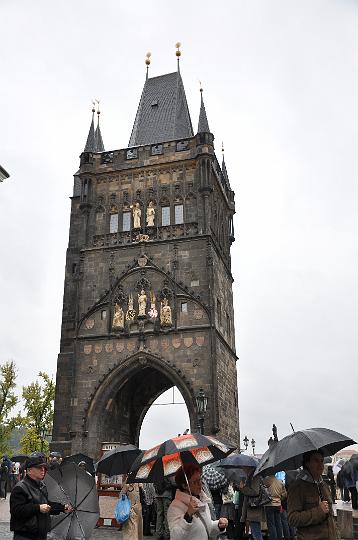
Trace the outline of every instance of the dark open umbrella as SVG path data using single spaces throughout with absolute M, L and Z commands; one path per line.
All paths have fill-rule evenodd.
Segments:
M 81 453 L 76 453 L 78 454 L 71 455 L 64 458 L 62 463 L 67 463 L 72 462 L 78 465 L 79 463 L 84 462 L 86 463 L 86 467 L 88 472 L 93 475 L 94 475 L 95 470 L 94 469 L 94 461 L 92 458 L 85 454 Z
M 133 464 L 128 477 L 128 483 L 135 482 L 161 482 L 165 476 L 173 476 L 183 463 L 196 463 L 200 465 L 209 464 L 225 457 L 233 451 L 235 447 L 226 444 L 211 436 L 206 436 L 199 433 L 193 433 L 170 439 L 155 447 L 142 453 Z
M 108 476 L 111 476 L 123 474 L 127 474 L 136 458 L 141 454 L 141 450 L 135 446 L 130 444 L 122 445 L 110 451 L 106 452 L 96 464 L 96 471 L 104 474 Z
M 74 510 L 70 513 L 51 517 L 51 537 L 63 540 L 85 540 L 89 539 L 97 522 L 99 515 L 99 505 L 95 482 L 94 478 L 79 467 L 73 463 L 67 463 L 55 469 L 48 471 L 44 479 L 46 485 L 48 490 L 49 500 L 65 504 L 71 504 Z
M 225 458 L 219 462 L 218 466 L 219 468 L 230 469 L 240 468 L 247 467 L 252 467 L 256 468 L 258 463 L 258 459 L 254 456 L 243 454 L 233 454 Z
M 219 462 L 217 466 L 219 470 L 223 472 L 229 480 L 237 485 L 246 478 L 246 474 L 243 470 L 243 467 L 249 467 L 256 468 L 258 461 L 256 457 L 244 454 L 232 454 Z
M 321 450 L 325 456 L 333 455 L 340 450 L 345 447 L 355 443 L 355 441 L 348 437 L 335 431 L 325 428 L 312 428 L 310 429 L 295 432 L 285 437 L 270 447 L 268 451 L 263 455 L 258 465 L 254 475 L 261 474 L 270 475 L 283 470 L 291 470 L 296 469 L 302 466 L 302 457 L 304 453 L 316 450 Z

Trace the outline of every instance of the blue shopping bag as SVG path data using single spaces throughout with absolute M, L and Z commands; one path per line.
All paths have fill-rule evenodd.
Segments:
M 119 500 L 116 506 L 115 511 L 115 518 L 119 524 L 123 524 L 124 523 L 128 520 L 130 516 L 131 504 L 129 499 L 126 494 L 125 496 L 124 493 Z

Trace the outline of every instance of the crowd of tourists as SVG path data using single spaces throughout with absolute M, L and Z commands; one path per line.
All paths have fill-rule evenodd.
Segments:
M 257 475 L 256 461 L 248 465 L 243 465 L 234 480 L 228 474 L 221 486 L 216 486 L 209 482 L 209 469 L 223 476 L 223 469 L 213 464 L 202 467 L 197 463 L 188 463 L 180 467 L 174 476 L 164 476 L 160 482 L 146 483 L 132 482 L 124 474 L 119 496 L 126 495 L 130 502 L 130 514 L 122 524 L 123 540 L 142 540 L 144 536 L 152 536 L 159 540 L 202 540 L 218 537 L 233 540 L 268 538 L 272 540 L 335 540 L 339 538 L 334 517 L 333 505 L 339 497 L 345 504 L 351 500 L 353 509 L 357 509 L 358 461 L 347 462 L 335 476 L 332 464 L 324 463 L 324 453 L 318 449 L 302 454 L 302 465 L 299 469 L 267 475 Z M 52 452 L 47 459 L 42 453 L 34 452 L 21 464 L 3 456 L 0 463 L 0 495 L 3 500 L 10 491 L 11 529 L 14 533 L 14 540 L 46 540 L 51 524 L 50 515 L 73 512 L 71 505 L 50 501 L 43 480 L 48 470 L 61 467 L 62 457 L 58 452 Z M 86 471 L 86 462 L 80 462 L 79 466 Z
M 237 484 L 230 482 L 223 488 L 213 490 L 208 487 L 201 473 L 201 468 L 196 465 L 188 465 L 180 469 L 172 482 L 166 481 L 164 485 L 142 484 L 127 484 L 122 492 L 128 494 L 135 511 L 123 528 L 124 540 L 136 540 L 153 534 L 158 540 L 188 540 L 203 539 L 224 533 L 224 538 L 238 540 L 249 538 L 260 540 L 267 537 L 273 540 L 316 539 L 329 540 L 338 538 L 333 513 L 333 505 L 339 497 L 344 502 L 351 496 L 353 509 L 357 508 L 356 504 L 358 473 L 358 467 L 352 470 L 353 476 L 341 470 L 335 478 L 332 465 L 325 465 L 322 452 L 308 452 L 304 457 L 302 469 L 290 471 L 285 474 L 272 475 L 264 477 L 263 481 L 270 498 L 267 504 L 255 507 L 250 504 L 250 500 L 259 497 L 261 480 L 259 476 L 253 477 L 254 467 L 243 467 L 243 480 Z M 200 532 L 202 523 L 205 528 Z

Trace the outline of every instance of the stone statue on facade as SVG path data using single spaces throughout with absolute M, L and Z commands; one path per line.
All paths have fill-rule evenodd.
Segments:
M 155 210 L 153 206 L 153 202 L 151 200 L 147 208 L 146 217 L 147 226 L 150 227 L 154 227 L 155 223 Z
M 151 306 L 149 311 L 148 314 L 151 319 L 156 319 L 158 315 L 158 312 L 156 308 L 156 299 L 154 291 L 150 291 L 151 302 Z
M 138 317 L 146 317 L 146 311 L 147 301 L 147 297 L 145 292 L 143 288 L 140 293 L 139 295 L 138 293 Z
M 135 318 L 136 313 L 134 309 L 134 303 L 132 294 L 130 294 L 128 298 L 128 307 L 126 315 L 126 320 L 131 321 L 133 321 Z
M 160 316 L 161 326 L 165 327 L 166 326 L 172 326 L 172 315 L 171 308 L 169 305 L 168 300 L 169 299 L 165 298 L 161 301 Z
M 141 228 L 141 212 L 140 205 L 137 201 L 133 207 L 132 205 L 133 223 L 134 230 L 135 229 Z
M 112 328 L 124 328 L 124 313 L 122 307 L 117 302 L 114 307 L 114 311 L 112 323 Z

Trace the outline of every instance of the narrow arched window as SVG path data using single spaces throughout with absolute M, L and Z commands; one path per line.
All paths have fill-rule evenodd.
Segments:
M 169 226 L 171 221 L 170 218 L 170 206 L 162 206 L 162 226 Z
M 183 224 L 184 222 L 184 211 L 183 204 L 176 204 L 174 208 L 175 211 L 174 212 L 175 224 Z

